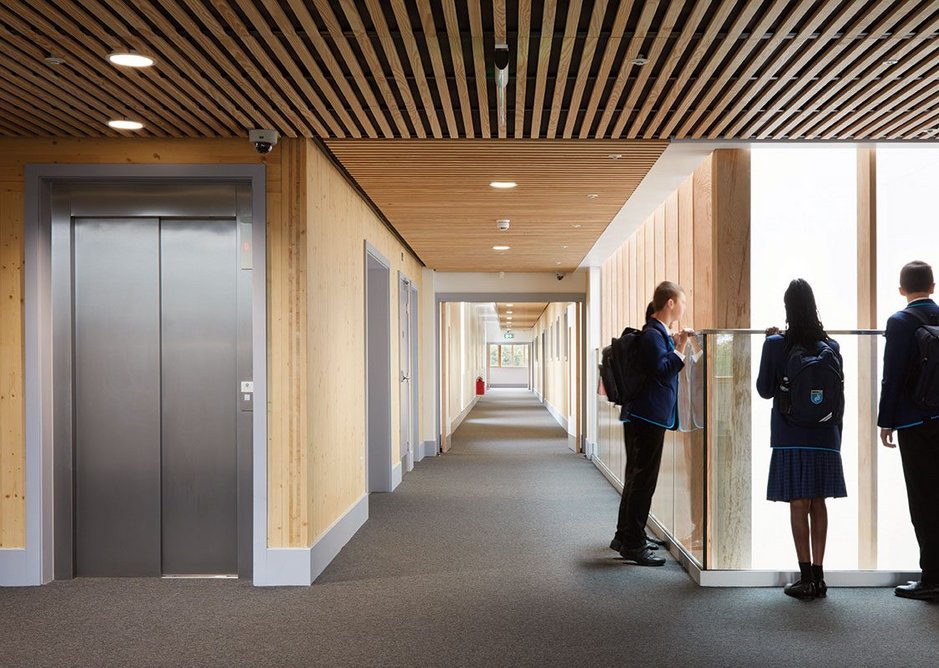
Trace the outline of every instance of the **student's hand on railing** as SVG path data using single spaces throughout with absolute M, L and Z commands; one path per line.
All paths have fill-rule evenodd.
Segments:
M 690 328 L 683 329 L 687 336 L 687 340 L 691 343 L 694 352 L 701 352 L 701 346 L 696 334 L 694 330 Z
M 889 428 L 880 428 L 880 435 L 882 443 L 885 447 L 892 448 L 897 447 L 893 440 L 893 436 L 894 430 Z
M 673 340 L 676 350 L 683 351 L 688 340 L 688 330 L 680 330 L 673 335 Z
M 779 334 L 780 333 L 780 329 L 779 328 L 775 326 L 771 326 L 765 330 L 765 333 L 767 337 Z

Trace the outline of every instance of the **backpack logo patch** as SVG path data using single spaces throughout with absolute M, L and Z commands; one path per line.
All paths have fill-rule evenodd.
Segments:
M 815 405 L 819 405 L 823 402 L 824 398 L 824 394 L 823 390 L 811 390 L 810 397 L 811 402 Z

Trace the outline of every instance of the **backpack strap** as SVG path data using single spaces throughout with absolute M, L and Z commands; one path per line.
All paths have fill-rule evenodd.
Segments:
M 920 326 L 933 326 L 939 324 L 939 317 L 931 314 L 927 314 L 918 309 L 908 307 L 902 311 L 914 317 L 920 324 Z
M 656 325 L 649 318 L 643 328 L 643 332 L 646 329 L 654 329 L 660 333 L 665 341 L 666 347 L 675 350 L 673 342 L 671 346 L 669 345 L 670 341 L 670 336 L 660 328 Z

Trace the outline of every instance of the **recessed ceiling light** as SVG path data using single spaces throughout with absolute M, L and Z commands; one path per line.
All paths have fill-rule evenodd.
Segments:
M 891 66 L 895 65 L 899 63 L 899 59 L 886 59 L 882 61 L 882 64 L 886 66 Z
M 508 303 L 510 304 L 506 304 L 506 306 L 511 307 L 515 305 L 512 303 Z
M 562 249 L 566 249 L 569 247 L 566 245 L 562 245 Z
M 116 51 L 109 54 L 108 59 L 112 64 L 120 66 L 139 68 L 154 66 L 155 61 L 153 58 L 139 53 L 133 50 L 127 51 Z
M 48 57 L 44 58 L 44 62 L 50 65 L 56 66 L 64 64 L 65 60 L 62 58 L 51 53 Z
M 510 181 L 494 181 L 489 184 L 492 188 L 501 189 L 511 189 L 517 187 L 517 183 Z
M 574 224 L 573 227 L 576 228 L 580 228 L 583 226 L 580 224 Z
M 511 310 L 507 310 L 506 312 L 507 314 L 511 314 L 514 312 Z
M 498 251 L 502 251 L 509 250 L 511 246 L 498 245 L 497 246 L 493 246 L 492 249 Z
M 595 199 L 599 197 L 599 194 L 597 193 L 589 193 L 587 196 L 588 199 Z
M 561 262 L 559 261 L 555 263 L 557 264 L 555 265 L 561 265 Z
M 607 156 L 612 160 L 618 160 L 622 158 L 622 154 L 618 153 L 612 153 Z
M 650 61 L 641 55 L 632 60 L 631 63 L 636 66 L 640 67 L 645 65 Z
M 115 129 L 124 130 L 138 130 L 143 128 L 143 124 L 139 122 L 125 119 L 108 120 L 108 126 Z

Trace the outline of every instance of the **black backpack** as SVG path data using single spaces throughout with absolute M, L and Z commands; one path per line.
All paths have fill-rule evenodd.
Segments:
M 920 324 L 914 333 L 917 350 L 917 356 L 914 360 L 909 379 L 909 386 L 915 403 L 921 408 L 931 410 L 939 409 L 939 316 L 924 313 L 917 309 L 908 308 L 904 311 L 913 316 Z
M 790 423 L 804 427 L 825 427 L 842 423 L 844 411 L 844 376 L 841 361 L 833 349 L 824 342 L 820 342 L 812 349 L 801 346 L 794 346 L 789 353 L 785 366 L 784 375 L 777 394 L 777 407 Z
M 637 398 L 646 384 L 647 375 L 639 361 L 639 344 L 642 331 L 631 327 L 626 327 L 620 336 L 611 340 L 611 344 L 602 350 L 599 372 L 609 402 L 621 406 L 627 405 Z

